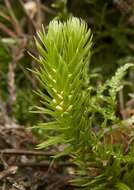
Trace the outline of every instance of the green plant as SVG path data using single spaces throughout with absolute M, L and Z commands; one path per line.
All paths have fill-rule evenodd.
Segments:
M 92 85 L 89 68 L 89 62 L 91 54 L 92 38 L 90 30 L 87 30 L 87 26 L 85 22 L 77 18 L 71 18 L 66 22 L 62 23 L 55 20 L 50 22 L 47 34 L 44 29 L 44 27 L 42 32 L 38 32 L 38 41 L 36 38 L 36 43 L 39 54 L 39 58 L 35 58 L 39 64 L 39 68 L 34 71 L 34 72 L 42 86 L 36 93 L 42 98 L 42 107 L 36 107 L 37 112 L 49 115 L 50 121 L 46 123 L 41 123 L 35 128 L 39 128 L 48 135 L 48 139 L 38 145 L 38 148 L 44 148 L 61 144 L 64 145 L 64 151 L 57 153 L 56 157 L 61 155 L 70 154 L 72 160 L 78 167 L 76 173 L 76 178 L 71 182 L 85 190 L 111 190 L 115 189 L 126 190 L 130 189 L 134 187 L 134 171 L 133 164 L 134 160 L 133 141 L 133 131 L 128 123 L 132 120 L 126 121 L 121 121 L 116 115 L 116 97 L 118 92 L 122 88 L 121 84 L 121 80 L 125 74 L 127 69 L 133 66 L 133 64 L 129 63 L 118 69 L 114 76 L 103 84 L 97 87 Z

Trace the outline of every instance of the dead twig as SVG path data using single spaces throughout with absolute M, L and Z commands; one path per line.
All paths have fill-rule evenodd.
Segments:
M 5 103 L 5 101 L 4 103 L 2 99 L 0 95 L 0 108 L 3 120 L 4 120 L 4 123 L 9 123 L 10 119 L 7 114 Z
M 50 8 L 43 4 L 41 4 L 41 6 L 42 10 L 46 12 L 47 13 L 49 13 L 53 15 L 56 15 L 56 12 Z
M 44 161 L 40 162 L 32 162 L 18 163 L 17 166 L 20 167 L 38 167 L 45 166 L 50 167 L 50 162 L 51 161 Z M 54 168 L 57 166 L 67 167 L 71 167 L 75 166 L 75 165 L 69 162 L 57 162 L 56 164 L 56 162 L 52 164 L 51 167 L 55 167 Z
M 0 29 L 8 35 L 13 38 L 16 38 L 16 34 L 11 30 L 4 25 L 5 24 L 0 23 Z
M 7 111 L 9 116 L 11 117 L 12 115 L 12 108 L 16 100 L 16 92 L 15 77 L 15 71 L 17 64 L 18 61 L 22 58 L 23 54 L 23 53 L 25 50 L 26 44 L 27 46 L 27 40 L 25 39 L 21 39 L 23 40 L 18 41 L 18 46 L 14 51 L 12 57 L 12 61 L 9 65 L 8 76 L 8 93 L 9 91 L 8 102 L 7 106 L 8 110 Z
M 8 10 L 8 12 L 11 18 L 12 24 L 17 35 L 20 36 L 22 32 L 21 29 L 21 28 L 17 19 L 12 8 L 11 3 L 9 0 L 4 0 L 6 6 Z
M 29 150 L 15 149 L 3 149 L 5 150 L 0 150 L 0 154 L 1 154 L 5 155 L 3 154 L 11 155 L 23 155 L 38 156 L 50 156 L 54 155 L 54 152 L 50 151 L 52 152 L 48 151 L 49 152 L 45 151 L 46 152 L 41 151 Z
M 37 10 L 36 21 L 36 30 L 40 30 L 43 22 L 43 17 L 41 8 L 41 4 L 40 0 L 36 0 L 37 8 L 38 12 Z M 44 19 L 44 24 L 45 22 L 45 17 Z
M 8 108 L 7 112 L 8 110 L 8 115 L 11 116 L 12 108 L 13 105 L 16 100 L 16 93 L 15 78 L 15 66 L 12 61 L 9 65 L 8 74 L 8 87 L 9 97 L 8 104 Z M 10 103 L 10 107 L 9 105 Z

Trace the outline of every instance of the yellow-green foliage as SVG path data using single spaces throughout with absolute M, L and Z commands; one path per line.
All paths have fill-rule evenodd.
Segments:
M 133 145 L 133 141 L 130 143 L 127 151 L 124 143 L 127 139 L 118 138 L 118 134 L 122 137 L 122 133 L 132 137 L 131 130 L 128 129 L 126 123 L 118 118 L 115 113 L 116 101 L 116 96 L 121 87 L 121 80 L 128 68 L 132 67 L 131 62 L 118 69 L 114 76 L 96 89 L 90 82 L 90 73 L 88 70 L 91 53 L 92 37 L 90 30 L 87 30 L 87 26 L 84 21 L 74 17 L 63 23 L 55 20 L 50 23 L 46 34 L 45 30 L 38 32 L 38 41 L 36 38 L 36 43 L 39 56 L 36 60 L 38 61 L 39 65 L 38 69 L 34 71 L 38 79 L 42 85 L 42 89 L 37 92 L 42 101 L 42 107 L 36 107 L 37 111 L 38 112 L 50 115 L 51 121 L 47 123 L 40 123 L 37 127 L 41 128 L 46 134 L 48 131 L 48 140 L 38 145 L 38 148 L 45 148 L 54 145 L 64 144 L 64 150 L 56 155 L 57 156 L 68 154 L 73 155 L 73 161 L 78 167 L 76 174 L 76 179 L 72 182 L 77 186 L 79 186 L 86 190 L 112 190 L 114 189 L 127 190 L 134 187 L 134 176 L 130 174 L 134 172 L 133 165 L 131 165 L 134 160 Z M 115 141 L 116 137 L 119 141 Z

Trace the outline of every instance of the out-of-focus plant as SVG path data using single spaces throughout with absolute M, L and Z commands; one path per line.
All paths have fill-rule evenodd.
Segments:
M 0 2 L 0 10 L 1 8 L 0 17 L 0 81 L 1 79 L 0 86 L 0 100 L 4 103 L 4 107 L 0 104 L 0 112 L 2 111 L 5 116 L 9 117 L 9 121 L 13 120 L 21 124 L 26 124 L 33 123 L 37 119 L 35 115 L 34 116 L 29 113 L 30 106 L 36 102 L 37 102 L 36 98 L 30 92 L 38 86 L 38 85 L 34 76 L 30 76 L 27 68 L 32 68 L 35 64 L 33 60 L 28 57 L 27 49 L 33 53 L 35 53 L 34 43 L 32 43 L 32 38 L 36 30 L 41 27 L 43 21 L 45 25 L 44 19 L 44 15 L 53 14 L 50 8 L 48 8 L 40 2 L 34 1 L 29 2 L 20 0 L 21 1 L 13 1 L 5 0 Z M 4 112 L 1 110 L 5 110 Z

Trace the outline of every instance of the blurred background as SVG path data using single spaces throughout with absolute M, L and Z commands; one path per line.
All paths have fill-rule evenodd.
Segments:
M 23 148 L 27 149 L 35 147 L 39 140 L 40 131 L 33 130 L 33 134 L 27 130 L 25 133 L 25 128 L 36 124 L 40 121 L 46 121 L 50 119 L 43 115 L 34 114 L 29 111 L 33 109 L 33 106 L 41 104 L 38 97 L 34 93 L 39 86 L 38 82 L 33 73 L 28 70 L 30 69 L 34 69 L 39 66 L 28 53 L 28 52 L 34 55 L 38 55 L 34 43 L 34 36 L 36 36 L 36 31 L 40 30 L 43 24 L 46 29 L 49 23 L 52 19 L 58 19 L 63 21 L 72 16 L 80 17 L 86 21 L 93 34 L 93 40 L 92 55 L 90 63 L 90 69 L 91 81 L 96 87 L 112 76 L 118 67 L 129 62 L 134 63 L 134 0 L 51 0 L 0 0 L 0 149 L 11 148 Z M 119 93 L 117 111 L 118 115 L 124 120 L 134 114 L 134 72 L 130 70 L 123 82 L 125 86 L 123 90 Z M 40 182 L 41 178 L 36 176 L 36 185 L 30 189 L 42 189 Z M 11 158 L 7 157 L 7 161 L 9 165 L 17 160 L 13 155 Z M 20 157 L 18 162 L 23 163 L 27 162 L 28 157 Z M 11 187 L 12 182 L 7 182 L 6 190 Z M 27 187 L 34 185 L 28 180 L 30 173 L 28 177 L 24 176 L 30 185 Z M 34 170 L 33 175 L 37 174 L 42 176 L 41 173 Z M 62 180 L 62 184 L 65 190 L 66 184 Z M 4 167 L 2 162 L 0 167 L 2 171 Z M 48 190 L 53 189 L 54 186 L 49 186 Z M 22 185 L 23 189 L 28 189 L 23 185 Z M 3 187 L 4 182 L 1 182 L 1 186 Z M 31 179 L 33 182 L 34 178 L 32 175 Z M 20 180 L 17 173 L 17 179 Z M 48 176 L 48 185 L 50 180 Z M 57 189 L 62 188 L 57 186 Z
M 11 118 L 21 125 L 34 124 L 44 116 L 38 116 L 29 112 L 30 108 L 34 105 L 40 104 L 37 98 L 32 91 L 37 89 L 38 83 L 33 74 L 28 71 L 28 68 L 32 69 L 36 67 L 36 64 L 32 58 L 28 55 L 28 51 L 36 56 L 36 49 L 35 49 L 33 36 L 36 35 L 36 31 L 41 30 L 42 23 L 46 29 L 49 22 L 53 19 L 65 20 L 70 16 L 76 16 L 85 20 L 92 31 L 93 35 L 93 39 L 92 56 L 90 66 L 90 72 L 93 74 L 97 73 L 97 78 L 94 79 L 94 83 L 100 83 L 110 76 L 115 72 L 116 68 L 125 63 L 134 61 L 134 4 L 133 0 L 119 0 L 121 1 L 113 0 L 68 0 L 44 0 L 46 1 L 37 0 L 33 1 L 29 0 L 1 0 L 0 3 L 0 78 L 0 108 L 2 116 L 0 122 L 5 122 L 3 119 L 8 123 Z M 132 96 L 134 88 L 132 84 L 134 81 L 133 73 L 131 71 L 128 75 L 127 85 L 127 91 Z M 120 101 L 125 101 L 128 99 L 127 94 L 123 97 Z M 122 102 L 123 107 L 124 102 Z

